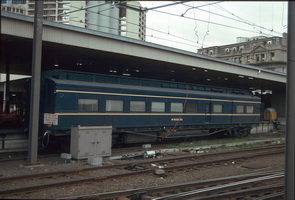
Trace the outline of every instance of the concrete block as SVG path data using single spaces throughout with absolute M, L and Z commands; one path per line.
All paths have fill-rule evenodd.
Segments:
M 61 158 L 66 159 L 71 159 L 72 158 L 71 154 L 67 153 L 61 153 Z
M 102 165 L 102 157 L 89 157 L 88 159 L 88 163 L 92 165 Z

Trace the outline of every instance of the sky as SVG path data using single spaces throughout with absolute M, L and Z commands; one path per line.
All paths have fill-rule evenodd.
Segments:
M 287 1 L 188 1 L 180 4 L 168 6 L 162 8 L 152 9 L 147 12 L 147 20 L 146 41 L 197 53 L 197 49 L 215 46 L 219 46 L 236 43 L 238 37 L 248 37 L 265 36 L 267 37 L 278 36 L 282 37 L 282 33 L 287 31 L 287 19 L 288 5 Z M 176 1 L 139 1 L 143 7 L 151 8 L 163 5 L 167 5 L 176 3 Z

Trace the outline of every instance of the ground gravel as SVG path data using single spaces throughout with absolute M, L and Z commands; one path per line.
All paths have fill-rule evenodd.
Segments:
M 252 173 L 262 171 L 267 171 L 284 169 L 284 155 L 279 154 L 269 157 L 264 157 L 257 159 L 252 159 L 246 163 L 233 162 L 224 164 L 217 167 L 201 168 L 200 169 L 174 172 L 166 172 L 165 177 L 152 174 L 118 180 L 114 180 L 110 182 L 100 182 L 82 185 L 67 187 L 62 187 L 57 189 L 41 190 L 37 192 L 19 195 L 10 196 L 4 198 L 15 199 L 53 199 L 90 194 L 94 194 L 113 191 L 149 187 L 155 187 L 161 185 L 174 184 L 202 180 Z M 4 177 L 26 175 L 49 172 L 73 170 L 87 168 L 96 166 L 89 165 L 86 160 L 66 160 L 59 157 L 41 159 L 37 165 L 29 165 L 24 161 L 18 161 L 1 164 L 0 173 L 0 177 Z M 119 160 L 110 160 L 106 158 L 102 161 L 105 166 L 109 165 L 123 163 L 137 162 L 138 160 L 131 159 Z M 135 146 L 129 149 L 114 151 L 112 156 L 125 154 L 131 151 L 138 150 Z M 118 169 L 111 169 L 108 173 L 109 175 L 119 173 Z M 276 138 L 279 137 L 284 137 L 284 135 L 278 133 L 269 136 Z M 104 175 L 99 172 L 93 173 L 93 177 Z M 189 154 L 189 152 L 177 152 L 181 154 Z M 153 147 L 157 149 L 161 147 Z

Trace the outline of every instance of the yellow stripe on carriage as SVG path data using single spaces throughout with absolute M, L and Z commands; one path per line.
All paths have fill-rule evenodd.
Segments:
M 106 95 L 123 96 L 141 97 L 151 98 L 149 97 L 158 98 L 176 99 L 193 100 L 211 101 L 234 102 L 243 103 L 250 103 L 261 104 L 261 102 L 253 101 L 247 101 L 233 100 L 215 99 L 199 98 L 181 97 L 164 96 L 150 95 L 129 94 L 121 93 L 115 93 L 97 92 L 83 91 L 65 90 L 57 90 L 54 92 L 72 93 L 89 94 L 95 94 Z
M 87 116 L 85 115 L 94 116 L 112 116 L 116 115 L 121 116 L 260 116 L 260 114 L 250 113 L 252 114 L 234 114 L 216 113 L 211 114 L 201 113 L 54 113 L 55 115 L 62 116 Z

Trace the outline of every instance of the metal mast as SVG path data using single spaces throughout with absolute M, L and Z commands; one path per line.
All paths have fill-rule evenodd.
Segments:
M 285 168 L 285 199 L 288 200 L 295 199 L 294 191 L 295 185 L 294 186 L 295 177 L 294 172 L 295 154 L 295 150 L 294 146 L 295 142 L 295 101 L 295 25 L 294 27 L 295 19 L 295 3 L 292 1 L 288 1 L 288 43 L 287 66 L 287 100 L 286 104 L 287 120 L 286 145 Z
M 39 113 L 40 95 L 41 63 L 42 49 L 43 15 L 43 1 L 36 0 L 35 3 L 34 27 L 33 43 L 32 62 L 32 75 L 31 92 L 30 111 L 30 115 L 29 138 L 28 160 L 28 164 L 37 164 L 38 144 L 38 140 L 39 118 Z

